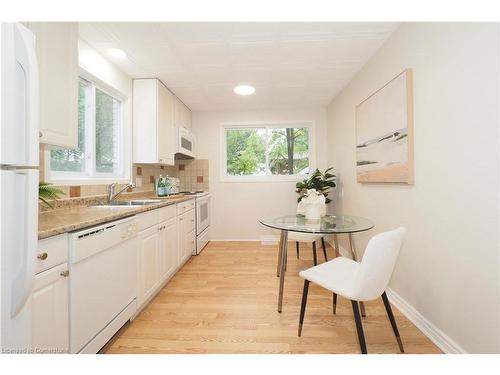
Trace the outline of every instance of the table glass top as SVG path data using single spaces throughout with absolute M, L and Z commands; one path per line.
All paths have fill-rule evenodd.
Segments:
M 342 233 L 351 233 L 365 231 L 374 227 L 374 224 L 368 219 L 361 217 L 346 215 L 328 215 L 324 216 L 318 221 L 309 221 L 305 219 L 305 216 L 299 215 L 289 215 L 284 216 L 260 220 L 260 223 L 266 226 L 276 229 L 298 232 L 327 234 Z

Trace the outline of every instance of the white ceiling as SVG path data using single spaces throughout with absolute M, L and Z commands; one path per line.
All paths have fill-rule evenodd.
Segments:
M 326 106 L 368 60 L 397 27 L 397 23 L 80 23 L 79 36 L 133 78 L 155 77 L 160 79 L 187 105 L 193 110 L 213 110 L 311 107 Z M 257 89 L 255 95 L 244 97 L 235 95 L 232 90 L 238 84 L 251 84 Z M 112 47 L 121 48 L 127 52 L 127 58 L 123 60 L 114 59 L 108 56 L 107 50 Z

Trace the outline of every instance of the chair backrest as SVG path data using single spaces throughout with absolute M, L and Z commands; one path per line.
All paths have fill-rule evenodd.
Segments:
M 387 287 L 393 272 L 397 259 L 406 231 L 405 227 L 378 234 L 371 238 L 367 246 L 361 262 L 359 271 L 356 280 L 356 295 L 358 295 L 360 300 L 371 300 L 380 297 Z

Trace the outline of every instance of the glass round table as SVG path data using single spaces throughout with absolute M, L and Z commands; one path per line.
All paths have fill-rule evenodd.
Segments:
M 357 262 L 358 259 L 353 238 L 353 233 L 366 231 L 374 227 L 373 222 L 366 218 L 349 215 L 325 215 L 321 219 L 314 221 L 307 220 L 303 215 L 287 215 L 278 217 L 262 219 L 260 223 L 268 227 L 281 231 L 279 246 L 277 270 L 277 275 L 280 279 L 278 302 L 278 312 L 282 312 L 283 291 L 287 258 L 288 236 L 288 231 L 315 234 L 333 235 L 336 254 L 339 257 L 338 234 L 348 234 L 349 238 L 350 250 L 352 258 Z M 366 316 L 364 306 L 365 305 L 361 304 L 362 315 Z

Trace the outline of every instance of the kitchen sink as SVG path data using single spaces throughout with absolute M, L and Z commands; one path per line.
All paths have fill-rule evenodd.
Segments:
M 146 199 L 142 200 L 138 200 L 118 201 L 113 201 L 106 204 L 98 205 L 92 207 L 105 208 L 129 208 L 132 206 L 140 206 L 160 203 L 161 201 L 162 200 L 152 199 Z

